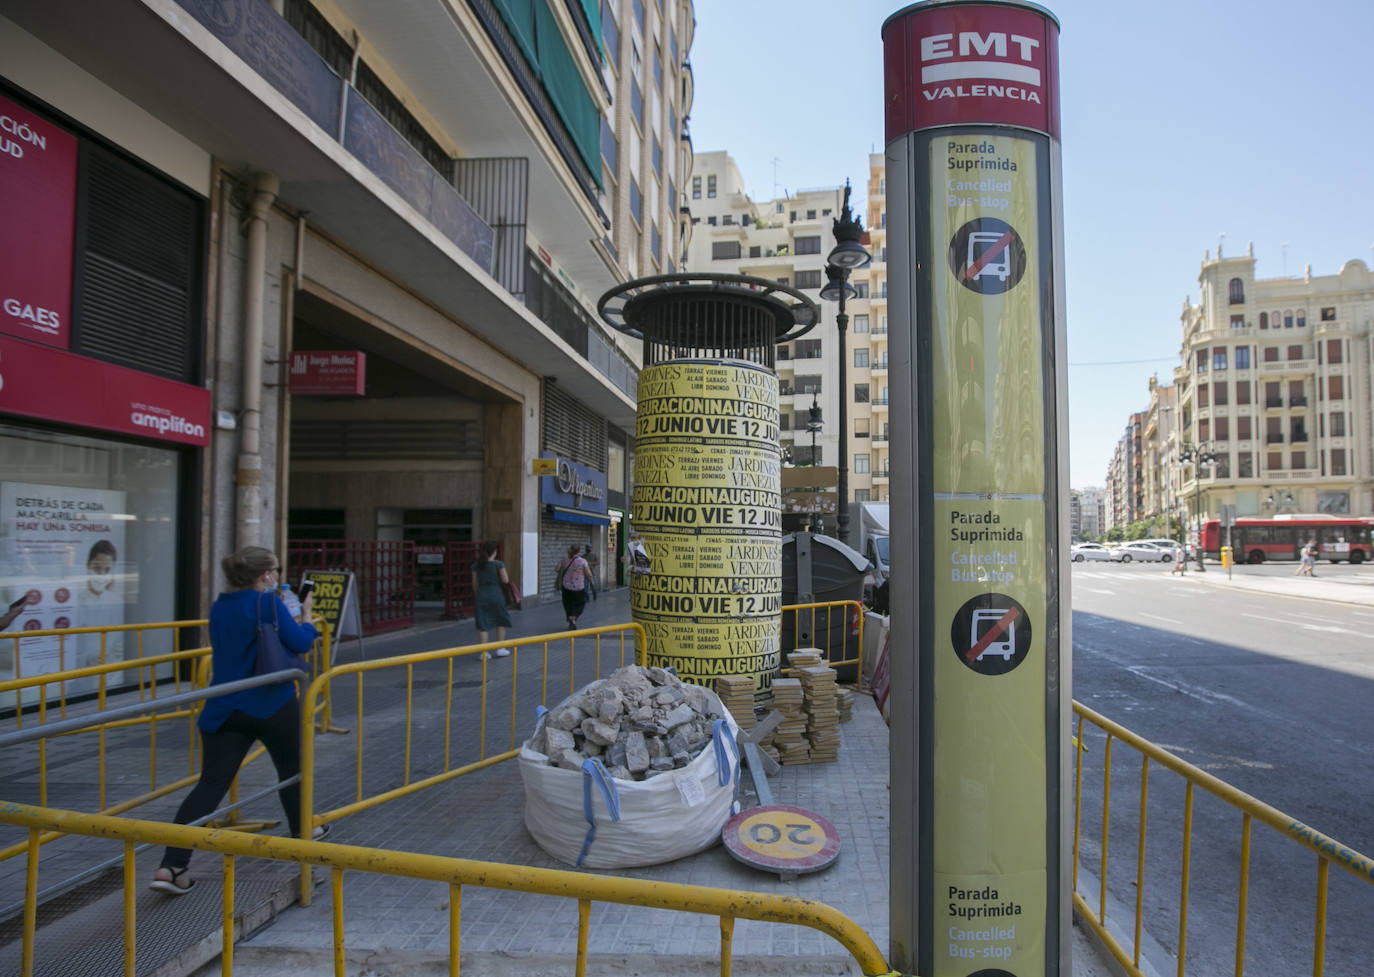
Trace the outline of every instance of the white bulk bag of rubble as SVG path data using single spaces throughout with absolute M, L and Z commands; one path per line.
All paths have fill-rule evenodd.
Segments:
M 715 715 L 710 743 L 684 767 L 661 773 L 642 782 L 611 777 L 599 758 L 586 759 L 579 771 L 550 765 L 548 756 L 532 748 L 551 712 L 541 713 L 533 736 L 523 744 L 518 762 L 525 790 L 525 823 L 534 840 L 552 857 L 576 867 L 594 869 L 623 868 L 659 864 L 694 854 L 716 843 L 726 822 L 737 810 L 736 801 L 740 772 L 740 752 L 735 739 L 738 727 L 713 692 L 704 689 Z

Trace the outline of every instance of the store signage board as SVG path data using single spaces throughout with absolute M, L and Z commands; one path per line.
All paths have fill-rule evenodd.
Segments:
M 364 396 L 366 387 L 366 353 L 354 350 L 309 350 L 292 352 L 288 380 L 288 390 L 292 396 Z
M 78 139 L 39 116 L 0 97 L 0 211 L 4 216 L 0 223 L 0 333 L 63 349 L 70 345 L 70 328 Z
M 54 421 L 139 437 L 203 447 L 209 444 L 212 425 L 210 392 L 204 388 L 166 379 L 37 344 L 0 336 L 0 412 L 41 420 Z

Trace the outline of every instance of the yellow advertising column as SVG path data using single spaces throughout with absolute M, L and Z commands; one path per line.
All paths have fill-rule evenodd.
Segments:
M 1069 602 L 1060 585 L 1066 573 L 1066 416 L 1057 89 L 1057 23 L 1047 11 L 1028 2 L 943 2 L 906 7 L 884 24 L 889 242 L 891 247 L 894 463 L 892 606 L 917 609 L 892 618 L 893 785 L 892 958 L 895 966 L 931 977 L 1043 977 L 1068 973 L 1070 906 L 1068 875 Z
M 608 325 L 643 341 L 645 366 L 639 375 L 630 531 L 632 619 L 646 630 L 648 663 L 673 668 L 682 679 L 709 686 L 721 675 L 749 675 L 758 701 L 767 695 L 780 664 L 781 518 L 778 383 L 774 367 L 777 344 L 801 336 L 815 326 L 819 310 L 808 296 L 780 283 L 739 275 L 675 274 L 631 281 L 603 295 L 598 309 Z
M 780 456 L 778 440 L 778 383 L 774 371 L 751 364 L 672 359 L 643 369 L 639 378 L 631 523 L 649 558 L 649 573 L 631 575 L 631 616 L 646 629 L 648 663 L 673 668 L 682 679 L 710 686 L 716 676 L 744 674 L 754 677 L 756 699 L 767 693 L 778 667 L 781 596 Z

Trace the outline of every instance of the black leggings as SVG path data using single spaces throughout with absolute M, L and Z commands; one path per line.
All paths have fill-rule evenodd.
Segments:
M 261 741 L 268 750 L 280 781 L 300 773 L 300 709 L 298 700 L 293 698 L 270 717 L 261 720 L 235 709 L 216 732 L 201 732 L 203 748 L 203 765 L 200 780 L 180 805 L 174 820 L 178 824 L 185 824 L 205 816 L 218 808 L 254 741 Z M 279 790 L 280 798 L 293 837 L 299 837 L 300 785 L 296 783 Z M 186 868 L 191 856 L 191 849 L 168 847 L 160 866 L 171 869 Z

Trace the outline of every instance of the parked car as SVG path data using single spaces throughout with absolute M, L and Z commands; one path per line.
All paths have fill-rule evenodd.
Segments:
M 1173 550 L 1165 550 L 1151 543 L 1142 541 L 1131 541 L 1118 544 L 1110 550 L 1110 559 L 1126 563 L 1134 561 L 1147 562 L 1172 562 L 1174 558 Z
M 1107 547 L 1098 543 L 1082 543 L 1071 546 L 1071 558 L 1073 562 L 1080 562 L 1092 560 L 1105 561 L 1110 560 L 1110 554 Z

